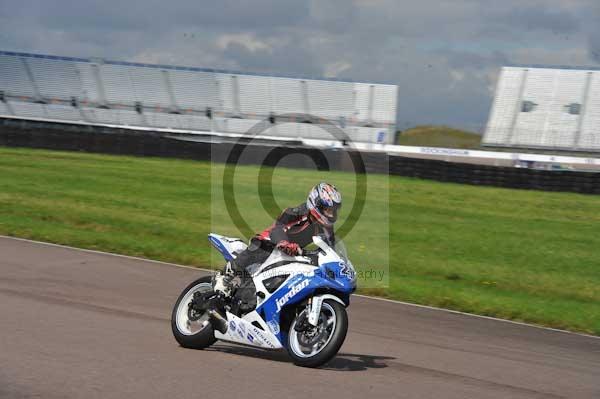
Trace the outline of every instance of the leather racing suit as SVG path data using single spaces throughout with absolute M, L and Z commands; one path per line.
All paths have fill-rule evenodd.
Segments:
M 289 246 L 303 248 L 310 244 L 314 235 L 322 235 L 331 246 L 335 241 L 333 228 L 324 226 L 316 221 L 310 214 L 308 207 L 304 203 L 296 207 L 285 209 L 272 225 L 252 238 L 247 249 L 239 254 L 235 260 L 231 262 L 232 268 L 236 275 L 243 279 L 247 277 L 246 267 L 257 263 L 262 264 L 277 246 Z

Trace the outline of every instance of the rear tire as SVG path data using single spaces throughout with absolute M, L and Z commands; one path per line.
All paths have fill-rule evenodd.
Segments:
M 210 322 L 202 328 L 202 323 L 209 318 L 206 313 L 199 315 L 195 314 L 193 318 L 198 320 L 190 320 L 188 306 L 193 297 L 194 292 L 212 291 L 212 276 L 206 276 L 196 280 L 187 286 L 180 295 L 175 304 L 172 312 L 171 321 L 172 331 L 175 339 L 182 347 L 194 349 L 205 349 L 217 341 L 214 335 L 214 331 Z
M 348 319 L 345 307 L 339 303 L 330 299 L 326 299 L 323 303 L 318 327 L 335 317 L 335 320 L 328 322 L 333 325 L 330 332 L 322 337 L 327 341 L 315 354 L 307 353 L 301 349 L 309 349 L 301 344 L 302 339 L 301 334 L 295 331 L 294 328 L 299 316 L 293 320 L 289 329 L 287 344 L 287 350 L 294 363 L 299 366 L 315 368 L 321 366 L 329 361 L 337 354 L 345 339 L 348 328 Z

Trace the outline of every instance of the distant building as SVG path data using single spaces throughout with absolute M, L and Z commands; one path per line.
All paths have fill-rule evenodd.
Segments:
M 553 67 L 503 67 L 499 78 L 494 100 L 482 144 L 486 146 L 494 146 L 532 148 L 575 151 L 600 151 L 600 70 Z
M 55 121 L 99 125 L 138 127 L 191 131 L 245 134 L 259 122 L 265 121 L 269 127 L 265 135 L 287 138 L 333 139 L 323 127 L 321 118 L 343 130 L 351 141 L 373 143 L 393 143 L 396 121 L 397 85 L 349 82 L 330 79 L 305 79 L 234 72 L 201 68 L 155 65 L 96 59 L 75 58 L 0 51 L 0 117 Z M 311 115 L 308 118 L 291 114 Z

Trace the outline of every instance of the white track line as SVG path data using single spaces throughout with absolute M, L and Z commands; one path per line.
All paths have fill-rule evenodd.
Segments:
M 0 235 L 0 238 L 9 239 L 25 242 L 66 249 L 95 254 L 104 255 L 146 262 L 189 269 L 210 272 L 214 272 L 214 270 L 203 268 L 183 265 L 167 262 L 155 260 L 139 257 L 107 252 L 103 251 L 80 248 L 59 244 L 28 239 L 10 236 Z
M 600 336 L 598 336 L 582 333 L 548 327 L 511 320 L 475 314 L 449 309 L 400 301 L 399 300 L 395 300 L 358 294 L 352 294 L 355 296 L 365 298 L 410 306 L 432 310 L 441 311 L 449 313 L 485 319 L 498 321 L 545 330 L 562 333 L 580 336 L 589 338 L 600 339 Z
M 596 336 L 587 334 L 536 325 L 527 323 L 487 316 L 469 313 L 448 309 L 431 306 L 417 304 L 395 300 L 358 294 L 352 294 L 355 296 L 372 300 L 380 301 L 398 304 L 431 310 L 444 312 L 472 317 L 486 319 L 544 330 L 596 339 L 600 339 L 600 336 Z M 144 258 L 107 252 L 80 248 L 59 244 L 1 235 L 0 238 L 9 239 L 19 241 L 60 248 L 95 254 L 110 256 L 164 265 L 194 270 L 210 272 L 214 272 L 214 270 L 203 268 L 183 265 Z

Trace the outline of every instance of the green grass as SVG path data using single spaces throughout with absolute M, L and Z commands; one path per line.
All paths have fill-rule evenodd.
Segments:
M 444 126 L 418 126 L 401 132 L 398 138 L 398 145 L 434 147 L 470 149 L 476 149 L 480 147 L 481 135 L 474 133 Z
M 367 206 L 356 227 L 345 239 L 354 263 L 362 270 L 373 267 L 388 272 L 385 282 L 361 281 L 362 292 L 418 303 L 529 322 L 600 335 L 600 197 L 565 193 L 552 193 L 470 186 L 368 174 Z M 16 236 L 199 266 L 215 266 L 221 263 L 205 239 L 209 231 L 237 234 L 220 199 L 220 178 L 224 167 L 203 162 L 5 148 L 0 147 L 0 234 Z M 252 229 L 260 230 L 272 222 L 262 207 L 256 189 L 258 167 L 245 166 L 237 168 L 235 189 L 237 203 Z M 274 197 L 279 206 L 298 204 L 303 199 L 309 186 L 326 175 L 314 171 L 277 168 L 274 172 Z M 354 175 L 330 171 L 325 177 L 340 187 L 345 194 L 344 217 L 352 206 Z

